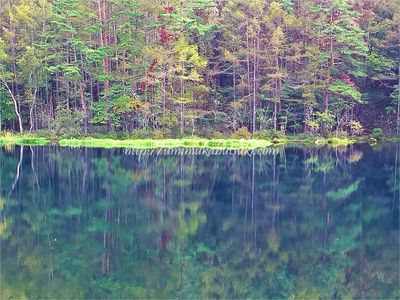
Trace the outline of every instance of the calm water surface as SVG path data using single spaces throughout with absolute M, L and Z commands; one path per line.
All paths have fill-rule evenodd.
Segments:
M 399 299 L 399 229 L 400 145 L 393 144 L 379 147 L 359 146 L 330 150 L 293 148 L 232 155 L 205 155 L 127 152 L 123 150 L 73 149 L 52 147 L 0 147 L 0 222 L 1 260 L 0 280 L 1 299 L 47 299 L 218 298 L 250 298 L 349 299 L 354 298 Z

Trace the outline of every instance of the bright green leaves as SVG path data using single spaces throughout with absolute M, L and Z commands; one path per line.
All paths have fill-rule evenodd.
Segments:
M 202 128 L 200 135 L 207 135 L 218 124 L 218 131 L 234 131 L 243 126 L 253 130 L 307 131 L 328 134 L 317 112 L 334 114 L 334 130 L 349 131 L 351 121 L 358 121 L 351 109 L 363 102 L 386 102 L 380 107 L 389 106 L 389 94 L 395 101 L 387 108 L 389 112 L 397 111 L 397 73 L 396 60 L 398 56 L 398 6 L 389 1 L 313 0 L 255 0 L 251 1 L 237 0 L 222 1 L 210 0 L 181 1 L 109 0 L 12 0 L 0 8 L 0 76 L 21 110 L 24 126 L 33 118 L 38 127 L 46 127 L 48 115 L 55 116 L 58 107 L 75 108 L 84 112 L 86 125 L 93 115 L 93 124 L 107 124 L 107 130 L 162 129 L 162 120 L 168 111 L 179 111 L 180 124 L 186 133 Z M 131 108 L 131 97 L 140 103 L 140 108 Z M 35 108 L 29 100 L 37 99 Z M 14 127 L 9 121 L 7 126 Z
M 13 106 L 13 103 L 9 93 L 4 89 L 3 85 L 0 84 L 0 123 L 6 121 L 14 119 L 16 117 Z
M 184 74 L 188 73 L 184 66 L 180 66 L 183 64 L 189 68 L 191 67 L 196 68 L 204 68 L 207 64 L 207 60 L 199 55 L 196 45 L 190 45 L 186 38 L 180 38 L 174 45 L 174 52 L 176 53 L 177 63 L 176 70 Z M 190 75 L 191 74 L 197 74 L 193 72 L 190 72 L 188 76 L 188 80 L 198 81 L 200 79 L 196 76 L 193 76 L 193 80 Z
M 118 127 L 122 125 L 122 119 L 124 114 L 136 111 L 139 111 L 145 108 L 145 104 L 141 101 L 137 99 L 133 99 L 129 97 L 122 94 L 117 94 L 112 96 L 109 102 L 101 101 L 92 104 L 93 118 L 92 116 L 91 123 L 93 124 L 102 125 L 106 124 L 108 120 L 112 120 L 114 126 Z
M 198 35 L 203 36 L 215 28 L 216 24 L 210 23 L 205 22 L 202 14 L 207 14 L 207 13 L 211 15 L 212 11 L 215 7 L 215 2 L 212 0 L 197 0 L 195 1 L 189 1 L 185 3 L 184 9 L 180 10 L 175 8 L 171 16 L 174 21 L 176 29 L 178 29 L 182 26 L 189 32 L 193 32 Z
M 93 103 L 91 107 L 91 111 L 92 110 L 94 115 L 91 119 L 91 123 L 95 124 L 104 125 L 105 125 L 110 118 L 109 115 L 109 104 L 103 101 L 98 101 L 100 102 Z
M 160 121 L 160 125 L 165 127 L 169 129 L 172 129 L 176 127 L 179 123 L 176 113 L 175 113 L 171 111 L 167 111 L 163 114 L 165 115 L 161 117 Z
M 44 62 L 45 58 L 45 54 L 43 50 L 39 48 L 35 45 L 31 46 L 27 46 L 24 52 L 17 58 L 17 63 L 20 69 L 19 76 L 20 80 L 30 89 L 36 89 L 41 87 L 45 87 L 47 83 L 47 73 Z
M 6 42 L 2 39 L 0 37 L 0 81 L 3 81 L 9 80 L 12 76 L 13 75 L 8 69 L 9 57 L 8 50 L 6 44 Z M 0 82 L 0 84 L 5 84 L 3 83 Z
M 1 62 L 2 63 L 8 59 L 8 55 L 6 51 L 6 44 L 4 40 L 0 38 L 0 64 Z M 1 67 L 1 64 L 0 65 Z
M 79 67 L 71 65 L 60 65 L 56 66 L 49 66 L 47 69 L 50 74 L 55 74 L 58 72 L 60 72 L 63 76 L 65 78 L 69 80 L 75 81 L 79 79 L 81 76 L 81 70 Z
M 49 131 L 52 135 L 56 136 L 65 137 L 73 137 L 78 136 L 82 134 L 82 127 L 83 119 L 82 121 L 83 116 L 81 112 L 75 109 L 58 108 L 56 117 L 50 122 L 49 127 Z
M 361 94 L 361 92 L 355 87 L 351 85 L 345 83 L 344 81 L 340 80 L 336 80 L 329 88 L 330 91 L 335 94 L 345 98 L 350 98 L 356 101 L 357 102 L 362 103 Z
M 63 66 L 62 69 L 63 73 L 65 78 L 71 80 L 77 80 L 79 79 L 81 75 L 80 74 L 80 68 L 76 66 Z
M 378 81 L 391 80 L 395 79 L 394 69 L 396 66 L 396 62 L 392 59 L 379 53 L 375 50 L 368 55 L 367 66 L 367 72 L 370 79 Z

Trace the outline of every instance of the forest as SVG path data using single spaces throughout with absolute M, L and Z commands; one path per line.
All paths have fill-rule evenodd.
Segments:
M 191 0 L 0 0 L 0 131 L 28 132 L 53 136 L 84 136 L 111 135 L 136 138 L 154 138 L 196 136 L 218 138 L 231 136 L 264 138 L 270 135 L 294 134 L 355 136 L 379 131 L 398 136 L 400 131 L 400 2 L 390 0 Z

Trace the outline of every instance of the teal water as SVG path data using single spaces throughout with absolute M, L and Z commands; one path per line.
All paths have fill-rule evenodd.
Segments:
M 0 223 L 1 258 L 0 279 L 1 299 L 89 299 L 184 298 L 341 299 L 361 298 L 386 299 L 399 299 L 399 248 L 400 144 L 373 147 L 360 145 L 336 149 L 292 148 L 222 155 L 183 153 L 149 153 L 119 150 L 75 149 L 49 147 L 0 147 Z

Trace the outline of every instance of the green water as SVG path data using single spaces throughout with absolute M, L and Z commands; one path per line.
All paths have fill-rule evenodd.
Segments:
M 358 298 L 399 299 L 399 229 L 400 145 L 393 144 L 374 148 L 361 145 L 335 149 L 270 149 L 259 153 L 247 152 L 220 155 L 192 153 L 139 152 L 119 150 L 74 149 L 51 147 L 0 147 L 0 220 L 1 264 L 0 277 L 1 299 L 93 299 L 182 298 L 345 299 Z

